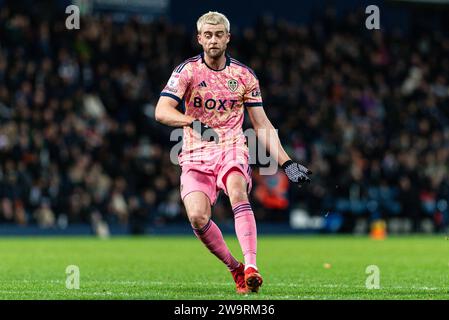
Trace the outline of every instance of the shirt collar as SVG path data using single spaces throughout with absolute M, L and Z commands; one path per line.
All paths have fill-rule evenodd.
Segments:
M 201 55 L 201 59 L 202 63 L 203 63 L 210 69 L 214 71 L 220 71 L 224 70 L 227 66 L 229 66 L 231 62 L 231 58 L 229 54 L 225 53 L 226 61 L 225 66 L 221 69 L 218 70 L 216 69 L 211 68 L 205 61 L 204 56 L 204 52 L 203 52 L 199 55 Z

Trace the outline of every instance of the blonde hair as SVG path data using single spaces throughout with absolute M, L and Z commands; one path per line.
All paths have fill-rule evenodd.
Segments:
M 217 25 L 222 24 L 226 27 L 225 28 L 228 33 L 230 32 L 230 23 L 226 16 L 225 15 L 215 11 L 208 11 L 210 12 L 204 14 L 198 19 L 197 24 L 197 29 L 198 33 L 200 33 L 204 24 L 208 24 Z

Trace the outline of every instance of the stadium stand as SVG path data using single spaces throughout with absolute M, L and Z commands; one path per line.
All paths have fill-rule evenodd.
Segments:
M 183 60 L 200 52 L 193 34 L 188 28 L 161 18 L 149 23 L 133 19 L 119 24 L 106 15 L 84 17 L 79 32 L 66 32 L 63 20 L 39 19 L 25 10 L 17 11 L 4 5 L 0 12 L 0 224 L 35 225 L 46 228 L 76 224 L 93 224 L 103 221 L 110 225 L 129 225 L 132 232 L 141 233 L 146 225 L 168 225 L 186 221 L 179 195 L 179 168 L 170 162 L 170 129 L 154 122 L 154 105 L 173 68 Z M 281 20 L 261 19 L 231 36 L 230 55 L 252 67 L 259 77 L 266 110 L 289 153 L 314 171 L 312 184 L 302 190 L 290 186 L 288 196 L 272 200 L 278 204 L 264 202 L 265 196 L 257 196 L 281 188 L 282 178 L 268 181 L 269 177 L 257 177 L 252 194 L 258 218 L 262 222 L 289 221 L 290 213 L 299 207 L 315 217 L 330 213 L 345 218 L 339 231 L 352 231 L 357 218 L 407 218 L 411 222 L 410 231 L 424 231 L 421 222 L 425 218 L 432 222 L 432 230 L 441 231 L 448 225 L 449 184 L 448 179 L 449 145 L 449 36 L 440 29 L 369 31 L 356 24 L 365 18 L 360 11 L 340 18 L 327 11 L 305 26 Z M 230 206 L 222 197 L 213 211 L 218 222 L 232 221 Z

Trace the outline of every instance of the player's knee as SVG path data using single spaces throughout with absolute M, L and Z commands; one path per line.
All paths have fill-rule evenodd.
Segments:
M 247 201 L 248 201 L 248 196 L 246 192 L 246 190 L 243 190 L 239 188 L 234 189 L 228 190 L 228 194 L 231 202 L 233 204 L 238 202 Z
M 191 224 L 194 228 L 199 229 L 205 226 L 207 223 L 209 219 L 207 212 L 200 210 L 193 210 L 189 213 L 188 217 Z

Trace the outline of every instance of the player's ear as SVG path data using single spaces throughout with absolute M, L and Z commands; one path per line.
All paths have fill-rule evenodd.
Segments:
M 230 40 L 231 35 L 228 31 L 227 35 L 227 39 L 226 43 L 228 44 Z
M 202 40 L 201 35 L 199 32 L 197 35 L 197 40 L 200 45 L 202 45 Z

